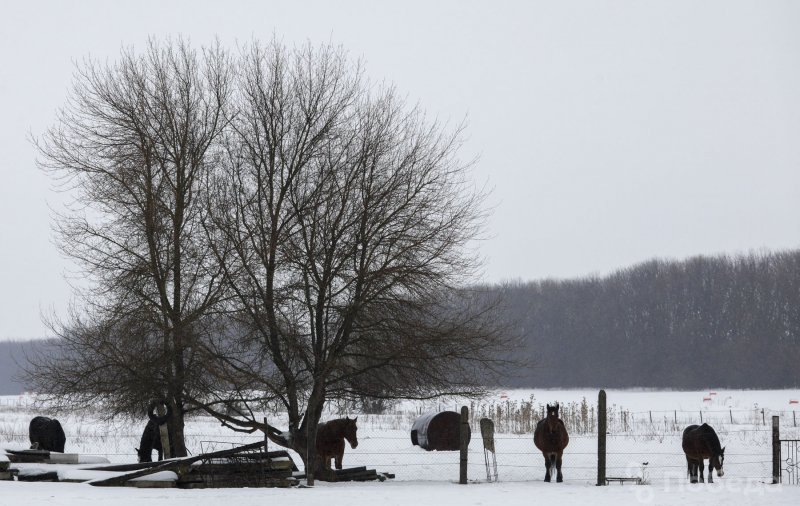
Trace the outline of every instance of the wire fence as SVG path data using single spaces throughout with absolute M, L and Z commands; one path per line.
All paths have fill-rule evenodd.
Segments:
M 793 410 L 776 411 L 763 408 L 691 411 L 630 411 L 613 405 L 608 408 L 606 477 L 638 478 L 651 483 L 687 479 L 687 463 L 681 448 L 681 434 L 686 425 L 706 422 L 714 426 L 726 450 L 724 466 L 726 477 L 769 482 L 772 476 L 771 428 L 766 424 L 774 414 L 781 413 L 781 435 L 790 438 L 800 438 Z M 459 451 L 426 451 L 411 443 L 410 430 L 420 411 L 406 411 L 378 415 L 359 415 L 358 448 L 345 450 L 344 467 L 362 466 L 395 475 L 395 480 L 420 481 L 459 481 Z M 544 414 L 540 406 L 523 402 L 470 404 L 471 441 L 468 453 L 468 480 L 487 481 L 482 439 L 478 430 L 480 418 L 491 418 L 495 426 L 495 456 L 499 481 L 542 481 L 545 474 L 544 458 L 533 444 L 533 429 Z M 62 420 L 67 435 L 66 452 L 105 457 L 115 463 L 135 462 L 144 422 L 122 422 L 110 425 L 97 421 Z M 597 408 L 585 401 L 561 404 L 561 415 L 570 433 L 570 442 L 564 452 L 562 471 L 566 482 L 596 483 L 597 477 Z M 264 435 L 235 433 L 223 428 L 210 417 L 198 416 L 187 419 L 186 446 L 191 454 L 199 454 L 217 448 L 248 444 L 262 440 Z M 0 444 L 17 448 L 28 447 L 27 423 L 35 410 L 28 398 L 0 397 Z M 302 458 L 290 451 L 297 465 L 302 469 Z
M 359 430 L 359 446 L 355 449 L 345 448 L 344 468 L 362 466 L 393 474 L 398 481 L 459 481 L 459 451 L 426 451 L 412 444 L 408 434 L 393 430 Z M 610 434 L 607 438 L 607 477 L 640 478 L 647 482 L 685 479 L 687 467 L 679 434 L 646 435 Z M 728 476 L 751 480 L 767 480 L 771 478 L 771 461 L 770 430 L 739 430 L 719 434 L 727 448 L 724 468 Z M 544 457 L 534 446 L 531 434 L 496 434 L 495 439 L 495 453 L 499 481 L 543 481 L 545 474 Z M 106 457 L 112 462 L 135 462 L 140 435 L 112 433 L 106 435 L 67 435 L 66 452 Z M 572 434 L 564 452 L 562 469 L 565 481 L 593 483 L 597 480 L 597 436 L 590 434 Z M 260 436 L 254 435 L 186 432 L 187 448 L 194 454 L 261 441 Z M 468 480 L 487 481 L 483 446 L 480 433 L 472 431 L 468 455 Z M 0 434 L 0 439 L 18 447 L 26 447 L 28 434 Z M 296 463 L 302 469 L 302 459 L 291 452 Z

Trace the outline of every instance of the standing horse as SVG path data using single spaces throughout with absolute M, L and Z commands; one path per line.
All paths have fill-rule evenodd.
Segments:
M 539 421 L 534 432 L 534 442 L 536 446 L 543 454 L 545 461 L 546 473 L 544 482 L 551 482 L 551 476 L 554 466 L 557 472 L 557 482 L 563 482 L 563 476 L 561 471 L 563 450 L 568 445 L 569 437 L 565 426 L 558 414 L 559 408 L 558 404 L 551 406 L 547 404 L 547 416 L 543 420 Z
M 700 426 L 696 425 L 690 425 L 684 430 L 682 440 L 682 447 L 687 459 L 688 472 L 691 483 L 697 483 L 699 478 L 699 482 L 704 482 L 703 474 L 704 470 L 704 459 L 708 457 L 709 461 L 708 483 L 713 483 L 713 472 L 715 468 L 719 477 L 723 476 L 724 449 L 721 445 L 717 435 L 712 427 L 704 423 Z
M 334 457 L 336 469 L 342 469 L 342 460 L 345 448 L 345 440 L 349 441 L 350 447 L 354 449 L 358 446 L 357 433 L 356 418 L 352 419 L 347 418 L 343 419 L 335 419 L 318 425 L 317 429 L 316 446 L 316 450 L 325 470 L 331 470 L 330 459 Z
M 172 414 L 171 408 L 168 403 L 164 403 L 166 406 L 166 414 L 162 416 L 155 415 L 156 403 L 152 402 L 148 409 L 148 416 L 149 420 L 144 429 L 140 442 L 140 447 L 135 449 L 137 453 L 139 462 L 152 462 L 152 451 L 156 449 L 158 456 L 158 461 L 162 460 L 164 454 L 161 437 L 160 426 L 168 422 Z M 173 446 L 170 440 L 170 456 L 174 457 Z

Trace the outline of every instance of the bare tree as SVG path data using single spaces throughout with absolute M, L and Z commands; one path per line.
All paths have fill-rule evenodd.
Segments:
M 203 230 L 207 179 L 216 165 L 218 141 L 226 126 L 225 112 L 230 94 L 230 61 L 219 45 L 197 53 L 184 41 L 151 42 L 142 56 L 125 49 L 116 65 L 87 61 L 77 68 L 74 88 L 54 127 L 37 140 L 40 166 L 51 173 L 75 197 L 72 205 L 57 218 L 58 242 L 63 251 L 78 262 L 89 286 L 80 292 L 78 309 L 66 318 L 53 321 L 53 329 L 60 338 L 56 352 L 33 358 L 28 369 L 29 380 L 65 407 L 103 401 L 109 414 L 141 412 L 154 397 L 166 399 L 172 409 L 170 431 L 176 455 L 186 455 L 183 430 L 187 401 L 204 370 L 197 353 L 223 294 L 222 273 Z
M 342 50 L 329 47 L 289 50 L 275 42 L 266 46 L 256 43 L 244 50 L 239 71 L 237 114 L 230 127 L 225 164 L 214 180 L 207 228 L 226 271 L 226 279 L 237 298 L 231 309 L 237 322 L 227 337 L 208 347 L 216 385 L 204 390 L 215 395 L 193 400 L 236 430 L 263 430 L 273 441 L 296 450 L 313 473 L 316 428 L 327 400 L 363 395 L 386 398 L 425 398 L 447 394 L 478 394 L 502 361 L 497 352 L 510 342 L 492 317 L 486 298 L 465 291 L 477 263 L 468 243 L 478 235 L 482 221 L 482 195 L 468 180 L 469 166 L 457 158 L 461 128 L 449 131 L 397 97 L 393 89 L 370 84 Z M 289 431 L 265 424 L 258 415 L 258 402 L 276 402 L 288 412 Z

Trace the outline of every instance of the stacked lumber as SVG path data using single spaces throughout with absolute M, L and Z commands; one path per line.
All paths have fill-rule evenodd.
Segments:
M 367 469 L 365 466 L 357 467 L 338 470 L 318 470 L 315 474 L 316 479 L 322 481 L 335 482 L 358 481 L 379 481 L 383 482 L 387 479 L 393 479 L 396 475 L 383 472 L 379 473 L 373 469 Z M 300 479 L 304 479 L 306 475 L 295 475 Z
M 274 487 L 290 487 L 298 484 L 298 480 L 292 476 L 297 469 L 288 452 L 284 451 L 262 453 L 251 453 L 201 461 L 192 465 L 188 472 L 181 476 L 177 483 L 178 488 L 203 488 Z

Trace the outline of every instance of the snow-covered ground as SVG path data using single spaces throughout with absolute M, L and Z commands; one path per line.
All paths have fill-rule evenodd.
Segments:
M 572 483 L 560 484 L 539 482 L 491 483 L 460 485 L 448 482 L 321 483 L 312 489 L 209 489 L 205 490 L 98 488 L 83 484 L 0 482 L 0 496 L 3 505 L 49 506 L 93 506 L 99 504 L 122 506 L 166 505 L 175 506 L 201 506 L 274 504 L 282 506 L 334 505 L 345 506 L 408 506 L 412 505 L 461 506 L 508 506 L 540 504 L 590 504 L 594 506 L 655 505 L 707 506 L 711 504 L 740 505 L 800 505 L 800 486 L 749 484 L 720 480 L 712 485 L 678 486 L 666 485 L 597 487 L 589 484 Z
M 799 438 L 795 412 L 800 391 L 725 391 L 669 392 L 642 390 L 608 391 L 607 396 L 610 410 L 608 476 L 642 477 L 650 484 L 596 487 L 596 434 L 592 430 L 573 432 L 564 456 L 565 484 L 544 483 L 543 457 L 535 450 L 530 433 L 509 429 L 496 435 L 499 483 L 487 483 L 483 449 L 478 434 L 473 434 L 470 450 L 469 486 L 458 485 L 458 452 L 426 452 L 410 444 L 409 429 L 416 417 L 427 411 L 458 408 L 462 401 L 454 399 L 425 404 L 406 402 L 384 415 L 359 415 L 359 448 L 346 448 L 344 463 L 346 467 L 363 465 L 396 475 L 396 479 L 381 483 L 319 483 L 314 489 L 152 490 L 122 488 L 102 489 L 83 484 L 0 482 L 0 504 L 62 504 L 69 506 L 107 500 L 119 505 L 167 502 L 200 506 L 230 499 L 242 505 L 272 500 L 283 506 L 310 502 L 360 505 L 455 504 L 528 504 L 544 500 L 570 504 L 745 504 L 800 504 L 800 485 L 771 485 L 771 416 L 780 416 L 782 438 Z M 90 410 L 81 417 L 58 415 L 67 434 L 67 452 L 103 457 L 113 462 L 133 462 L 144 420 L 116 420 L 106 423 Z M 725 474 L 712 485 L 688 485 L 684 459 L 680 446 L 680 432 L 687 423 L 699 423 L 701 418 L 715 427 L 726 449 Z M 585 400 L 591 411 L 596 407 L 598 390 L 520 390 L 500 391 L 471 407 L 500 417 L 519 412 L 526 404 L 540 411 L 542 404 L 558 402 L 574 408 Z M 0 448 L 27 448 L 27 424 L 35 414 L 50 415 L 45 408 L 33 406 L 31 397 L 0 397 Z M 193 454 L 256 441 L 259 436 L 232 433 L 208 417 L 197 416 L 187 422 L 187 445 Z M 267 414 L 280 426 L 281 414 Z M 330 413 L 328 417 L 355 413 Z

